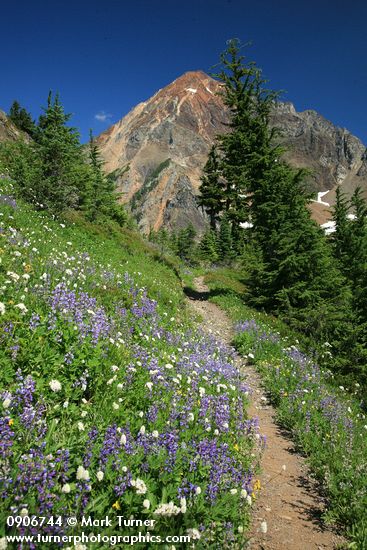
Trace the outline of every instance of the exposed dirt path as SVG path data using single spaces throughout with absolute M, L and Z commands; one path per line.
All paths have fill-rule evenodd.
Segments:
M 247 382 L 252 391 L 252 400 L 249 412 L 250 416 L 258 416 L 261 434 L 266 435 L 267 445 L 262 460 L 261 489 L 253 509 L 253 515 L 248 548 L 252 550 L 319 550 L 341 548 L 344 541 L 342 537 L 328 529 L 321 521 L 321 516 L 324 509 L 324 502 L 317 490 L 316 484 L 309 475 L 304 459 L 295 452 L 294 445 L 287 435 L 275 422 L 275 410 L 267 401 L 259 376 L 254 367 L 246 364 L 243 358 L 236 355 L 237 367 L 245 371 Z M 203 318 L 201 324 L 203 330 L 213 335 L 230 346 L 233 336 L 232 322 L 218 306 L 207 301 L 208 289 L 200 276 L 195 282 L 197 292 L 191 294 L 188 298 L 189 307 Z M 267 525 L 267 532 L 263 533 L 260 527 L 264 521 Z

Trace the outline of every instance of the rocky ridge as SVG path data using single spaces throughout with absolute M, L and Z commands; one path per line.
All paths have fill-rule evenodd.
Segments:
M 218 93 L 220 84 L 200 70 L 186 73 L 158 92 L 150 99 L 136 106 L 130 113 L 99 136 L 98 142 L 109 173 L 113 172 L 124 202 L 130 204 L 142 230 L 147 233 L 162 226 L 172 229 L 178 229 L 192 222 L 200 233 L 206 226 L 206 217 L 196 205 L 196 200 L 203 166 L 216 135 L 225 131 L 228 113 Z M 327 204 L 333 204 L 336 186 L 341 185 L 349 195 L 358 184 L 367 191 L 367 151 L 361 141 L 346 130 L 337 127 L 313 110 L 298 113 L 291 103 L 279 103 L 274 110 L 271 123 L 280 128 L 282 134 L 281 141 L 288 147 L 286 158 L 295 166 L 309 168 L 312 172 L 308 179 L 308 187 L 314 192 L 326 191 L 321 202 L 316 200 L 311 207 L 316 220 L 323 224 L 329 217 Z

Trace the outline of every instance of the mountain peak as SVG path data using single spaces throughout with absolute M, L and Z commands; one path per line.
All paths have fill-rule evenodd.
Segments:
M 123 194 L 124 202 L 129 203 L 141 229 L 147 233 L 163 226 L 175 230 L 186 227 L 190 221 L 200 233 L 205 229 L 207 222 L 204 214 L 197 206 L 196 198 L 204 165 L 209 151 L 217 135 L 228 131 L 229 112 L 220 95 L 221 84 L 202 71 L 187 71 L 146 101 L 138 105 L 127 115 L 98 138 L 107 172 L 119 174 L 116 178 L 118 189 Z M 363 157 L 366 149 L 357 138 L 340 130 L 314 112 L 308 111 L 299 114 L 291 103 L 279 103 L 272 114 L 272 124 L 282 131 L 282 139 L 288 148 L 286 158 L 293 166 L 310 168 L 312 172 L 308 188 L 314 192 L 329 191 L 326 202 L 334 203 L 333 192 L 340 183 L 349 194 L 358 184 L 367 189 L 367 160 Z M 315 202 L 312 209 L 323 209 L 318 214 L 321 222 L 326 220 L 323 204 Z

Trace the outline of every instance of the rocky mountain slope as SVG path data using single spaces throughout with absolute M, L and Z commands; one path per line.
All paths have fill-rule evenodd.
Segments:
M 99 136 L 98 142 L 109 173 L 113 172 L 124 202 L 129 202 L 142 230 L 146 232 L 159 229 L 162 225 L 171 229 L 185 227 L 191 221 L 200 233 L 206 225 L 206 216 L 196 207 L 196 197 L 200 183 L 200 176 L 210 148 L 217 134 L 225 131 L 228 114 L 218 94 L 220 84 L 201 71 L 187 73 L 156 93 L 152 98 L 136 106 L 130 113 Z M 349 194 L 358 184 L 367 190 L 367 155 L 365 146 L 345 129 L 338 128 L 314 111 L 297 112 L 291 103 L 279 103 L 272 118 L 272 123 L 281 129 L 283 135 L 281 139 L 288 147 L 287 158 L 295 166 L 311 168 L 312 172 L 308 184 L 314 192 L 328 191 L 311 206 L 316 220 L 322 223 L 328 219 L 327 205 L 333 203 L 334 191 L 337 185 L 341 185 Z
M 0 110 L 0 141 L 15 141 L 21 138 L 24 139 L 30 139 L 23 132 L 16 128 L 16 127 L 8 118 L 4 112 Z

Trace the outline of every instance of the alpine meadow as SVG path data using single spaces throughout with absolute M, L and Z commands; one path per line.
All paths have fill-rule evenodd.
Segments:
M 271 88 L 257 64 L 246 57 L 250 49 L 232 38 L 210 76 L 200 71 L 187 73 L 134 108 L 124 118 L 84 144 L 63 105 L 61 95 L 50 91 L 38 120 L 16 100 L 0 118 L 0 468 L 1 476 L 0 549 L 99 549 L 116 548 L 308 550 L 325 549 L 367 550 L 367 152 L 359 140 L 310 111 L 298 113 Z M 338 181 L 332 170 L 333 155 L 338 156 Z

